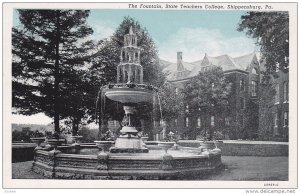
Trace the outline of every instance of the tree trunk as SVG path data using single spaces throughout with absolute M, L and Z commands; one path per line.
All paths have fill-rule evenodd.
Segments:
M 54 84 L 54 118 L 55 132 L 60 133 L 59 124 L 59 48 L 60 36 L 59 17 L 59 11 L 57 11 L 56 14 L 57 19 L 56 28 L 56 34 L 55 53 L 55 62 L 54 79 L 55 79 Z
M 73 116 L 72 125 L 72 134 L 74 137 L 75 133 L 75 129 L 76 128 L 75 124 L 76 126 L 75 121 L 75 116 Z

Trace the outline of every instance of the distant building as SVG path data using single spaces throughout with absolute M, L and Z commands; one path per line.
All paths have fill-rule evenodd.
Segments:
M 206 54 L 203 59 L 192 63 L 187 63 L 182 60 L 182 52 L 177 52 L 177 63 L 175 64 L 167 61 L 161 60 L 161 64 L 165 66 L 164 71 L 169 74 L 167 78 L 169 83 L 174 85 L 176 92 L 180 92 L 186 82 L 190 79 L 198 74 L 198 72 L 207 70 L 214 67 L 222 67 L 225 74 L 232 84 L 232 89 L 229 101 L 230 113 L 211 113 L 211 115 L 205 115 L 199 110 L 198 114 L 189 115 L 189 105 L 186 105 L 186 116 L 178 116 L 170 125 L 180 134 L 194 138 L 195 130 L 197 134 L 201 133 L 204 129 L 215 128 L 220 128 L 224 129 L 224 138 L 229 139 L 247 138 L 249 139 L 258 137 L 259 113 L 258 105 L 260 72 L 260 67 L 258 59 L 255 53 L 233 58 L 227 55 L 223 55 L 215 57 L 211 57 Z

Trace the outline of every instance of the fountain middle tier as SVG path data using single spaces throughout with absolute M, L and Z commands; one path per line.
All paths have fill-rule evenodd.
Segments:
M 111 100 L 125 104 L 132 104 L 147 102 L 152 102 L 153 100 L 153 96 L 155 95 L 156 89 L 153 87 L 148 85 L 142 84 L 137 84 L 129 83 L 127 84 L 111 84 L 104 88 L 103 87 L 103 92 L 106 97 Z

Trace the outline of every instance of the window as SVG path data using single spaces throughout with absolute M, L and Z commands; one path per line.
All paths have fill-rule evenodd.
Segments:
M 240 82 L 240 91 L 244 91 L 245 89 L 245 83 L 244 79 L 241 79 Z
M 279 63 L 277 63 L 275 69 L 276 72 L 279 72 Z
M 284 93 L 284 97 L 283 95 L 284 99 L 284 103 L 288 102 L 288 94 L 289 96 L 288 91 L 288 82 L 284 82 L 283 87 Z
M 242 109 L 246 108 L 245 107 L 245 99 L 244 98 L 240 98 L 241 108 Z
M 284 112 L 284 127 L 287 127 L 288 125 L 288 112 Z
M 229 117 L 225 117 L 225 126 L 229 126 L 230 124 Z
M 189 110 L 189 105 L 186 105 L 186 111 L 188 114 Z
M 213 115 L 212 117 L 211 115 L 211 127 L 214 127 L 215 125 L 215 121 L 213 120 L 215 120 Z
M 209 70 L 209 66 L 205 66 L 207 67 L 203 67 L 202 70 L 204 72 Z
M 201 118 L 199 116 L 197 119 L 197 127 L 201 127 Z
M 274 126 L 277 128 L 279 125 L 278 113 L 275 113 L 274 116 Z
M 240 117 L 240 126 L 243 127 L 244 127 L 244 118 L 242 114 Z
M 252 70 L 252 74 L 256 74 L 257 75 L 258 74 L 256 69 L 254 67 Z
M 185 120 L 186 122 L 185 121 L 186 127 L 189 127 L 189 118 L 187 116 Z
M 279 104 L 279 84 L 277 84 L 275 88 L 276 92 L 275 97 L 275 104 Z
M 257 96 L 257 82 L 255 81 L 251 81 L 251 96 L 253 97 Z

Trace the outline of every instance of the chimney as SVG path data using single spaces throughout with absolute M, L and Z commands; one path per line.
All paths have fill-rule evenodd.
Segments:
M 183 71 L 182 58 L 182 52 L 177 52 L 177 71 Z

